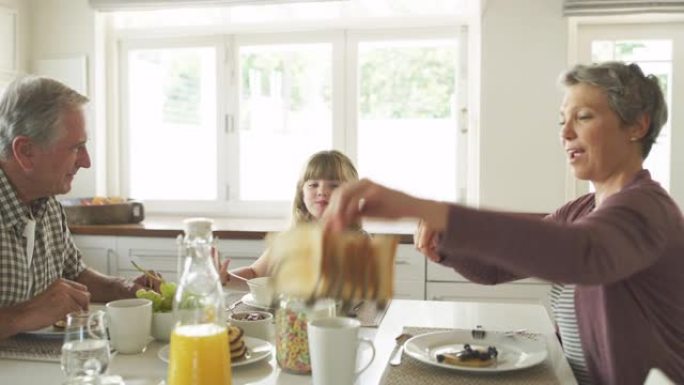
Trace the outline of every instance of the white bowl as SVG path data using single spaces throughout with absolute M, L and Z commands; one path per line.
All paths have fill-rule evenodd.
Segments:
M 240 327 L 244 331 L 245 335 L 267 341 L 274 341 L 275 327 L 273 321 L 273 316 L 271 313 L 263 311 L 242 311 L 240 312 L 230 313 L 228 317 L 230 324 Z
M 159 341 L 169 341 L 170 337 L 172 331 L 175 326 L 175 320 L 172 312 L 153 312 L 151 333 L 154 338 Z
M 256 303 L 261 306 L 268 307 L 271 305 L 273 297 L 273 291 L 272 287 L 270 283 L 270 277 L 259 277 L 248 280 L 247 283 L 253 298 Z

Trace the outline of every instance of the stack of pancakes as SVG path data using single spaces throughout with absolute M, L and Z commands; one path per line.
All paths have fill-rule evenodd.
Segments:
M 229 343 L 230 346 L 231 362 L 239 361 L 245 358 L 247 352 L 247 348 L 243 339 L 244 333 L 242 329 L 236 326 L 231 325 L 228 329 Z

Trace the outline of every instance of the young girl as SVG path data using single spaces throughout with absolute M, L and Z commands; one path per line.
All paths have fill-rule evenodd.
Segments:
M 315 222 L 320 219 L 328 204 L 332 192 L 343 183 L 357 181 L 359 180 L 357 171 L 349 158 L 341 152 L 334 150 L 317 152 L 310 157 L 297 183 L 292 212 L 292 226 L 302 223 Z M 222 262 L 219 269 L 219 275 L 224 286 L 229 284 L 231 288 L 240 289 L 247 289 L 244 281 L 235 278 L 231 279 L 231 274 L 248 279 L 263 276 L 267 273 L 267 250 L 250 266 L 236 269 L 228 273 L 229 258 Z M 352 224 L 349 228 L 361 230 L 360 221 Z

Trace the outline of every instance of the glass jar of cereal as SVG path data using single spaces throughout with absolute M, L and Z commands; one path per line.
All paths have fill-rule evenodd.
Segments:
M 297 374 L 307 374 L 311 372 L 307 328 L 307 322 L 316 319 L 335 316 L 335 302 L 330 300 L 319 300 L 312 306 L 307 306 L 304 299 L 288 296 L 281 296 L 275 317 L 276 339 L 276 358 L 279 365 L 284 371 Z

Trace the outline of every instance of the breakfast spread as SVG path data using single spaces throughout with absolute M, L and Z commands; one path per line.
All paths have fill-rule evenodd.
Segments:
M 398 237 L 381 235 L 370 237 L 364 233 L 356 231 L 350 231 L 337 234 L 326 234 L 320 226 L 310 224 L 301 225 L 284 232 L 268 235 L 272 283 L 275 292 L 302 298 L 335 298 L 347 301 L 358 299 L 375 300 L 383 304 L 393 296 L 394 261 L 398 241 Z
M 231 361 L 233 362 L 238 361 L 245 358 L 247 352 L 247 348 L 244 341 L 243 337 L 244 333 L 242 329 L 236 326 L 229 326 L 228 331 L 229 342 L 230 348 Z
M 465 344 L 463 350 L 455 352 L 450 352 L 436 355 L 436 358 L 438 362 L 452 365 L 474 367 L 488 367 L 495 363 L 498 355 L 496 347 L 490 346 L 485 350 L 484 348 L 472 348 L 469 344 Z

